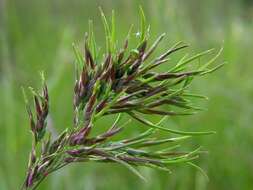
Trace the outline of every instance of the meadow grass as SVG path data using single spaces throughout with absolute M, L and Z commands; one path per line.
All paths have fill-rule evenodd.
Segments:
M 108 167 L 95 164 L 87 164 L 84 170 L 81 166 L 74 166 L 62 172 L 57 173 L 47 182 L 43 184 L 41 189 L 66 189 L 73 188 L 73 178 L 75 182 L 75 189 L 116 189 L 120 184 L 125 189 L 133 188 L 142 189 L 163 189 L 167 188 L 178 189 L 252 189 L 252 158 L 251 154 L 252 134 L 251 122 L 252 110 L 252 77 L 251 73 L 252 49 L 252 25 L 249 4 L 244 5 L 244 1 L 196 1 L 189 3 L 185 1 L 159 1 L 155 4 L 149 0 L 143 7 L 152 26 L 151 30 L 155 35 L 160 31 L 164 31 L 168 34 L 166 40 L 170 44 L 183 40 L 190 43 L 195 48 L 220 47 L 224 39 L 224 60 L 229 62 L 225 69 L 208 78 L 195 81 L 191 90 L 208 95 L 211 101 L 203 102 L 203 106 L 209 110 L 185 119 L 173 119 L 166 124 L 176 129 L 193 130 L 211 129 L 217 131 L 216 135 L 205 138 L 199 137 L 193 141 L 189 148 L 193 147 L 197 144 L 202 144 L 211 153 L 201 159 L 198 164 L 207 171 L 211 182 L 206 182 L 199 172 L 189 167 L 178 168 L 173 170 L 173 176 L 151 170 L 143 169 L 142 173 L 148 179 L 148 183 L 144 183 L 134 177 L 124 169 L 116 166 Z M 64 107 L 71 107 L 72 95 L 69 88 L 74 80 L 73 75 L 74 71 L 73 64 L 74 57 L 70 43 L 82 41 L 88 18 L 93 19 L 96 24 L 94 27 L 99 40 L 103 39 L 97 7 L 101 5 L 107 14 L 114 7 L 118 19 L 125 23 L 119 29 L 119 39 L 123 39 L 123 33 L 134 20 L 137 15 L 136 8 L 143 1 L 112 1 L 105 3 L 98 1 L 94 3 L 77 1 L 70 6 L 68 2 L 54 3 L 47 1 L 2 1 L 1 8 L 1 25 L 1 63 L 0 70 L 1 76 L 0 111 L 1 115 L 0 124 L 1 153 L 0 172 L 0 189 L 16 189 L 22 182 L 26 166 L 26 160 L 30 147 L 30 139 L 27 135 L 29 129 L 20 87 L 26 84 L 39 87 L 38 70 L 44 70 L 48 79 L 49 89 L 51 93 L 52 107 L 51 114 L 53 125 L 57 127 L 57 131 L 62 131 L 65 125 L 71 126 L 72 112 Z M 201 11 L 197 15 L 196 7 Z M 134 135 L 134 130 L 127 133 Z M 164 65 L 161 69 L 168 69 Z M 28 10 L 28 6 L 33 8 Z M 96 183 L 98 179 L 100 183 Z

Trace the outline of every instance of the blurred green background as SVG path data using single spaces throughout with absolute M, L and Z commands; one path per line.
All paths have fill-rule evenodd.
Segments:
M 161 48 L 170 46 L 174 43 L 181 40 L 191 44 L 194 52 L 214 47 L 219 49 L 223 44 L 224 48 L 222 60 L 226 60 L 229 64 L 213 74 L 195 81 L 191 90 L 210 96 L 210 100 L 206 102 L 201 100 L 200 104 L 209 109 L 194 116 L 172 119 L 169 124 L 184 130 L 214 130 L 218 133 L 211 136 L 194 138 L 186 143 L 189 147 L 195 147 L 199 144 L 209 151 L 208 155 L 202 156 L 196 163 L 202 167 L 209 175 L 209 183 L 197 170 L 185 165 L 179 165 L 173 168 L 173 174 L 147 169 L 141 169 L 141 173 L 149 180 L 145 183 L 134 176 L 129 171 L 120 166 L 90 163 L 77 165 L 66 168 L 50 176 L 40 189 L 112 190 L 116 189 L 125 190 L 130 189 L 165 190 L 169 189 L 184 190 L 193 189 L 200 190 L 204 189 L 213 190 L 223 189 L 238 190 L 248 190 L 253 189 L 253 88 L 253 0 L 147 0 L 143 1 L 131 0 L 74 0 L 70 1 L 66 0 L 0 0 L 0 190 L 18 189 L 22 185 L 27 164 L 27 159 L 31 145 L 31 137 L 20 86 L 32 86 L 40 88 L 39 71 L 44 70 L 48 81 L 51 99 L 51 120 L 57 131 L 61 131 L 65 127 L 71 125 L 72 117 L 72 94 L 74 75 L 74 57 L 71 44 L 76 41 L 82 45 L 89 18 L 94 20 L 95 32 L 99 43 L 104 49 L 104 35 L 98 7 L 102 7 L 106 15 L 110 15 L 112 8 L 116 13 L 118 38 L 122 41 L 132 23 L 138 24 L 138 6 L 142 5 L 151 26 L 151 40 L 161 33 L 166 32 L 167 36 Z M 135 131 L 139 123 L 135 123 L 136 127 L 129 129 Z

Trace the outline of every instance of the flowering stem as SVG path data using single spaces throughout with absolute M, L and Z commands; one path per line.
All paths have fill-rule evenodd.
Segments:
M 192 151 L 179 150 L 178 142 L 194 137 L 192 136 L 213 134 L 213 131 L 197 132 L 181 131 L 162 126 L 165 120 L 169 117 L 190 115 L 201 109 L 192 105 L 192 98 L 203 98 L 203 96 L 192 94 L 186 91 L 193 79 L 212 72 L 221 66 L 211 66 L 221 53 L 221 51 L 203 66 L 194 66 L 194 62 L 204 56 L 213 52 L 209 50 L 195 55 L 189 58 L 183 57 L 169 72 L 161 73 L 152 70 L 160 65 L 166 63 L 170 55 L 184 50 L 188 45 L 178 43 L 153 60 L 149 60 L 150 56 L 164 37 L 164 33 L 148 48 L 149 27 L 146 26 L 146 20 L 142 9 L 140 9 L 141 21 L 141 32 L 139 41 L 135 48 L 129 50 L 128 46 L 130 34 L 126 39 L 123 48 L 117 49 L 115 37 L 114 14 L 112 16 L 112 27 L 107 21 L 102 9 L 100 9 L 106 33 L 107 50 L 103 56 L 98 56 L 97 47 L 91 26 L 89 33 L 85 37 L 84 56 L 75 44 L 73 48 L 77 61 L 76 71 L 77 75 L 75 83 L 73 100 L 74 112 L 73 127 L 65 129 L 55 140 L 51 140 L 51 134 L 47 129 L 47 118 L 49 110 L 49 94 L 43 73 L 42 76 L 42 90 L 41 94 L 31 88 L 34 104 L 34 109 L 30 108 L 27 97 L 24 91 L 25 101 L 30 123 L 30 129 L 33 135 L 32 149 L 30 153 L 26 179 L 21 189 L 36 190 L 48 175 L 71 163 L 92 161 L 117 163 L 127 168 L 139 177 L 143 178 L 135 167 L 142 166 L 159 169 L 163 171 L 170 171 L 171 164 L 186 163 L 199 169 L 195 164 L 189 164 L 203 152 L 199 148 Z M 124 121 L 121 116 L 126 114 L 149 129 L 134 137 L 124 138 L 116 141 L 111 138 L 126 129 L 129 122 Z M 112 126 L 103 126 L 105 130 L 100 134 L 93 137 L 91 131 L 97 127 L 95 121 L 102 118 L 106 115 L 112 115 L 119 114 Z M 158 146 L 166 143 L 170 148 L 152 151 L 151 146 Z M 157 123 L 151 121 L 150 115 L 157 115 L 163 118 Z M 156 132 L 163 132 L 167 134 L 166 138 L 162 139 Z M 187 69 L 190 64 L 196 69 L 191 70 Z M 104 56 L 104 60 L 97 59 Z M 169 146 L 171 142 L 174 146 Z

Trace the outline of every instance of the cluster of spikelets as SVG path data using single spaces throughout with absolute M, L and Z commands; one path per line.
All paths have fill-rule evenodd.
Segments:
M 177 143 L 194 135 L 203 135 L 210 134 L 214 132 L 189 132 L 174 130 L 161 126 L 168 116 L 193 114 L 199 108 L 192 106 L 189 98 L 202 96 L 189 93 L 187 89 L 192 80 L 196 76 L 200 76 L 210 73 L 223 65 L 223 63 L 210 69 L 209 67 L 218 57 L 221 51 L 205 64 L 189 71 L 188 65 L 203 56 L 212 53 L 212 49 L 189 57 L 185 56 L 166 72 L 160 73 L 152 70 L 168 61 L 170 55 L 188 47 L 180 42 L 176 44 L 159 56 L 150 60 L 151 55 L 164 37 L 164 33 L 149 47 L 148 38 L 149 29 L 146 25 L 145 17 L 141 8 L 141 29 L 138 36 L 139 40 L 136 48 L 128 49 L 129 38 L 132 34 L 130 30 L 123 47 L 117 50 L 115 36 L 114 13 L 110 25 L 101 10 L 101 14 L 106 34 L 106 53 L 103 55 L 104 59 L 98 59 L 98 54 L 91 23 L 89 32 L 85 37 L 85 47 L 84 56 L 74 44 L 73 46 L 77 61 L 76 68 L 77 73 L 74 91 L 74 116 L 73 127 L 67 129 L 53 141 L 50 134 L 46 129 L 46 120 L 49 108 L 48 90 L 43 76 L 43 91 L 41 95 L 33 90 L 36 118 L 27 103 L 27 108 L 30 120 L 30 125 L 34 138 L 25 182 L 22 188 L 35 190 L 47 175 L 71 163 L 92 161 L 101 162 L 111 162 L 120 164 L 126 167 L 142 178 L 135 166 L 145 166 L 168 171 L 171 164 L 184 162 L 201 169 L 191 162 L 199 156 L 200 148 L 189 152 L 179 152 L 174 150 L 175 146 L 164 149 L 151 150 L 150 147 L 173 142 Z M 148 129 L 137 136 L 115 141 L 110 138 L 124 130 L 131 120 L 122 123 L 122 117 L 124 113 L 143 124 Z M 90 132 L 94 129 L 96 120 L 116 113 L 116 118 L 111 127 L 103 126 L 105 131 L 99 135 L 92 136 Z M 160 131 L 176 134 L 176 137 L 161 139 L 155 134 Z M 146 119 L 145 115 L 159 115 L 163 117 L 157 124 Z M 181 112 L 171 110 L 178 107 Z

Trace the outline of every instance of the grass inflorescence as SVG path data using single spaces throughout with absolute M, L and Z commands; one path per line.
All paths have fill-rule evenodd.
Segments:
M 174 151 L 177 146 L 163 149 L 154 150 L 150 147 L 172 143 L 176 144 L 193 136 L 214 134 L 214 131 L 193 132 L 171 129 L 162 125 L 169 116 L 190 115 L 201 109 L 191 104 L 191 97 L 201 98 L 206 97 L 190 93 L 188 88 L 194 78 L 210 73 L 221 67 L 223 64 L 211 67 L 220 54 L 222 49 L 208 62 L 189 70 L 189 65 L 204 56 L 213 53 L 213 49 L 202 52 L 192 56 L 184 56 L 166 72 L 156 72 L 154 69 L 167 62 L 170 56 L 188 47 L 188 45 L 181 42 L 177 43 L 156 58 L 151 59 L 153 53 L 163 39 L 165 34 L 160 35 L 152 45 L 148 46 L 149 28 L 146 23 L 146 19 L 142 9 L 140 9 L 141 26 L 138 35 L 138 42 L 135 48 L 129 49 L 129 40 L 132 34 L 131 29 L 124 42 L 122 48 L 118 48 L 115 35 L 115 17 L 113 11 L 110 23 L 100 9 L 105 32 L 106 40 L 106 50 L 101 61 L 98 57 L 99 54 L 93 31 L 92 21 L 89 22 L 89 31 L 85 36 L 84 56 L 77 45 L 73 44 L 74 53 L 76 57 L 76 79 L 74 87 L 73 109 L 74 113 L 73 127 L 67 128 L 55 140 L 51 140 L 51 135 L 47 128 L 46 121 L 49 109 L 49 97 L 46 83 L 42 74 L 43 87 L 41 95 L 31 88 L 35 106 L 34 112 L 30 107 L 26 98 L 26 106 L 30 122 L 30 126 L 33 136 L 32 149 L 30 155 L 26 179 L 22 189 L 36 189 L 41 182 L 51 173 L 71 163 L 93 161 L 106 163 L 111 162 L 121 164 L 143 179 L 144 178 L 135 167 L 140 166 L 145 166 L 170 172 L 170 165 L 180 163 L 186 163 L 202 171 L 199 167 L 191 162 L 198 157 L 201 152 L 200 148 L 187 152 Z M 123 132 L 131 121 L 122 122 L 124 114 L 144 125 L 148 129 L 139 135 L 118 140 L 111 140 L 116 135 Z M 101 134 L 93 136 L 91 132 L 96 126 L 95 122 L 107 115 L 116 115 L 115 122 Z M 161 116 L 159 122 L 154 123 L 145 116 L 156 115 Z M 156 132 L 175 134 L 175 136 L 161 139 Z

